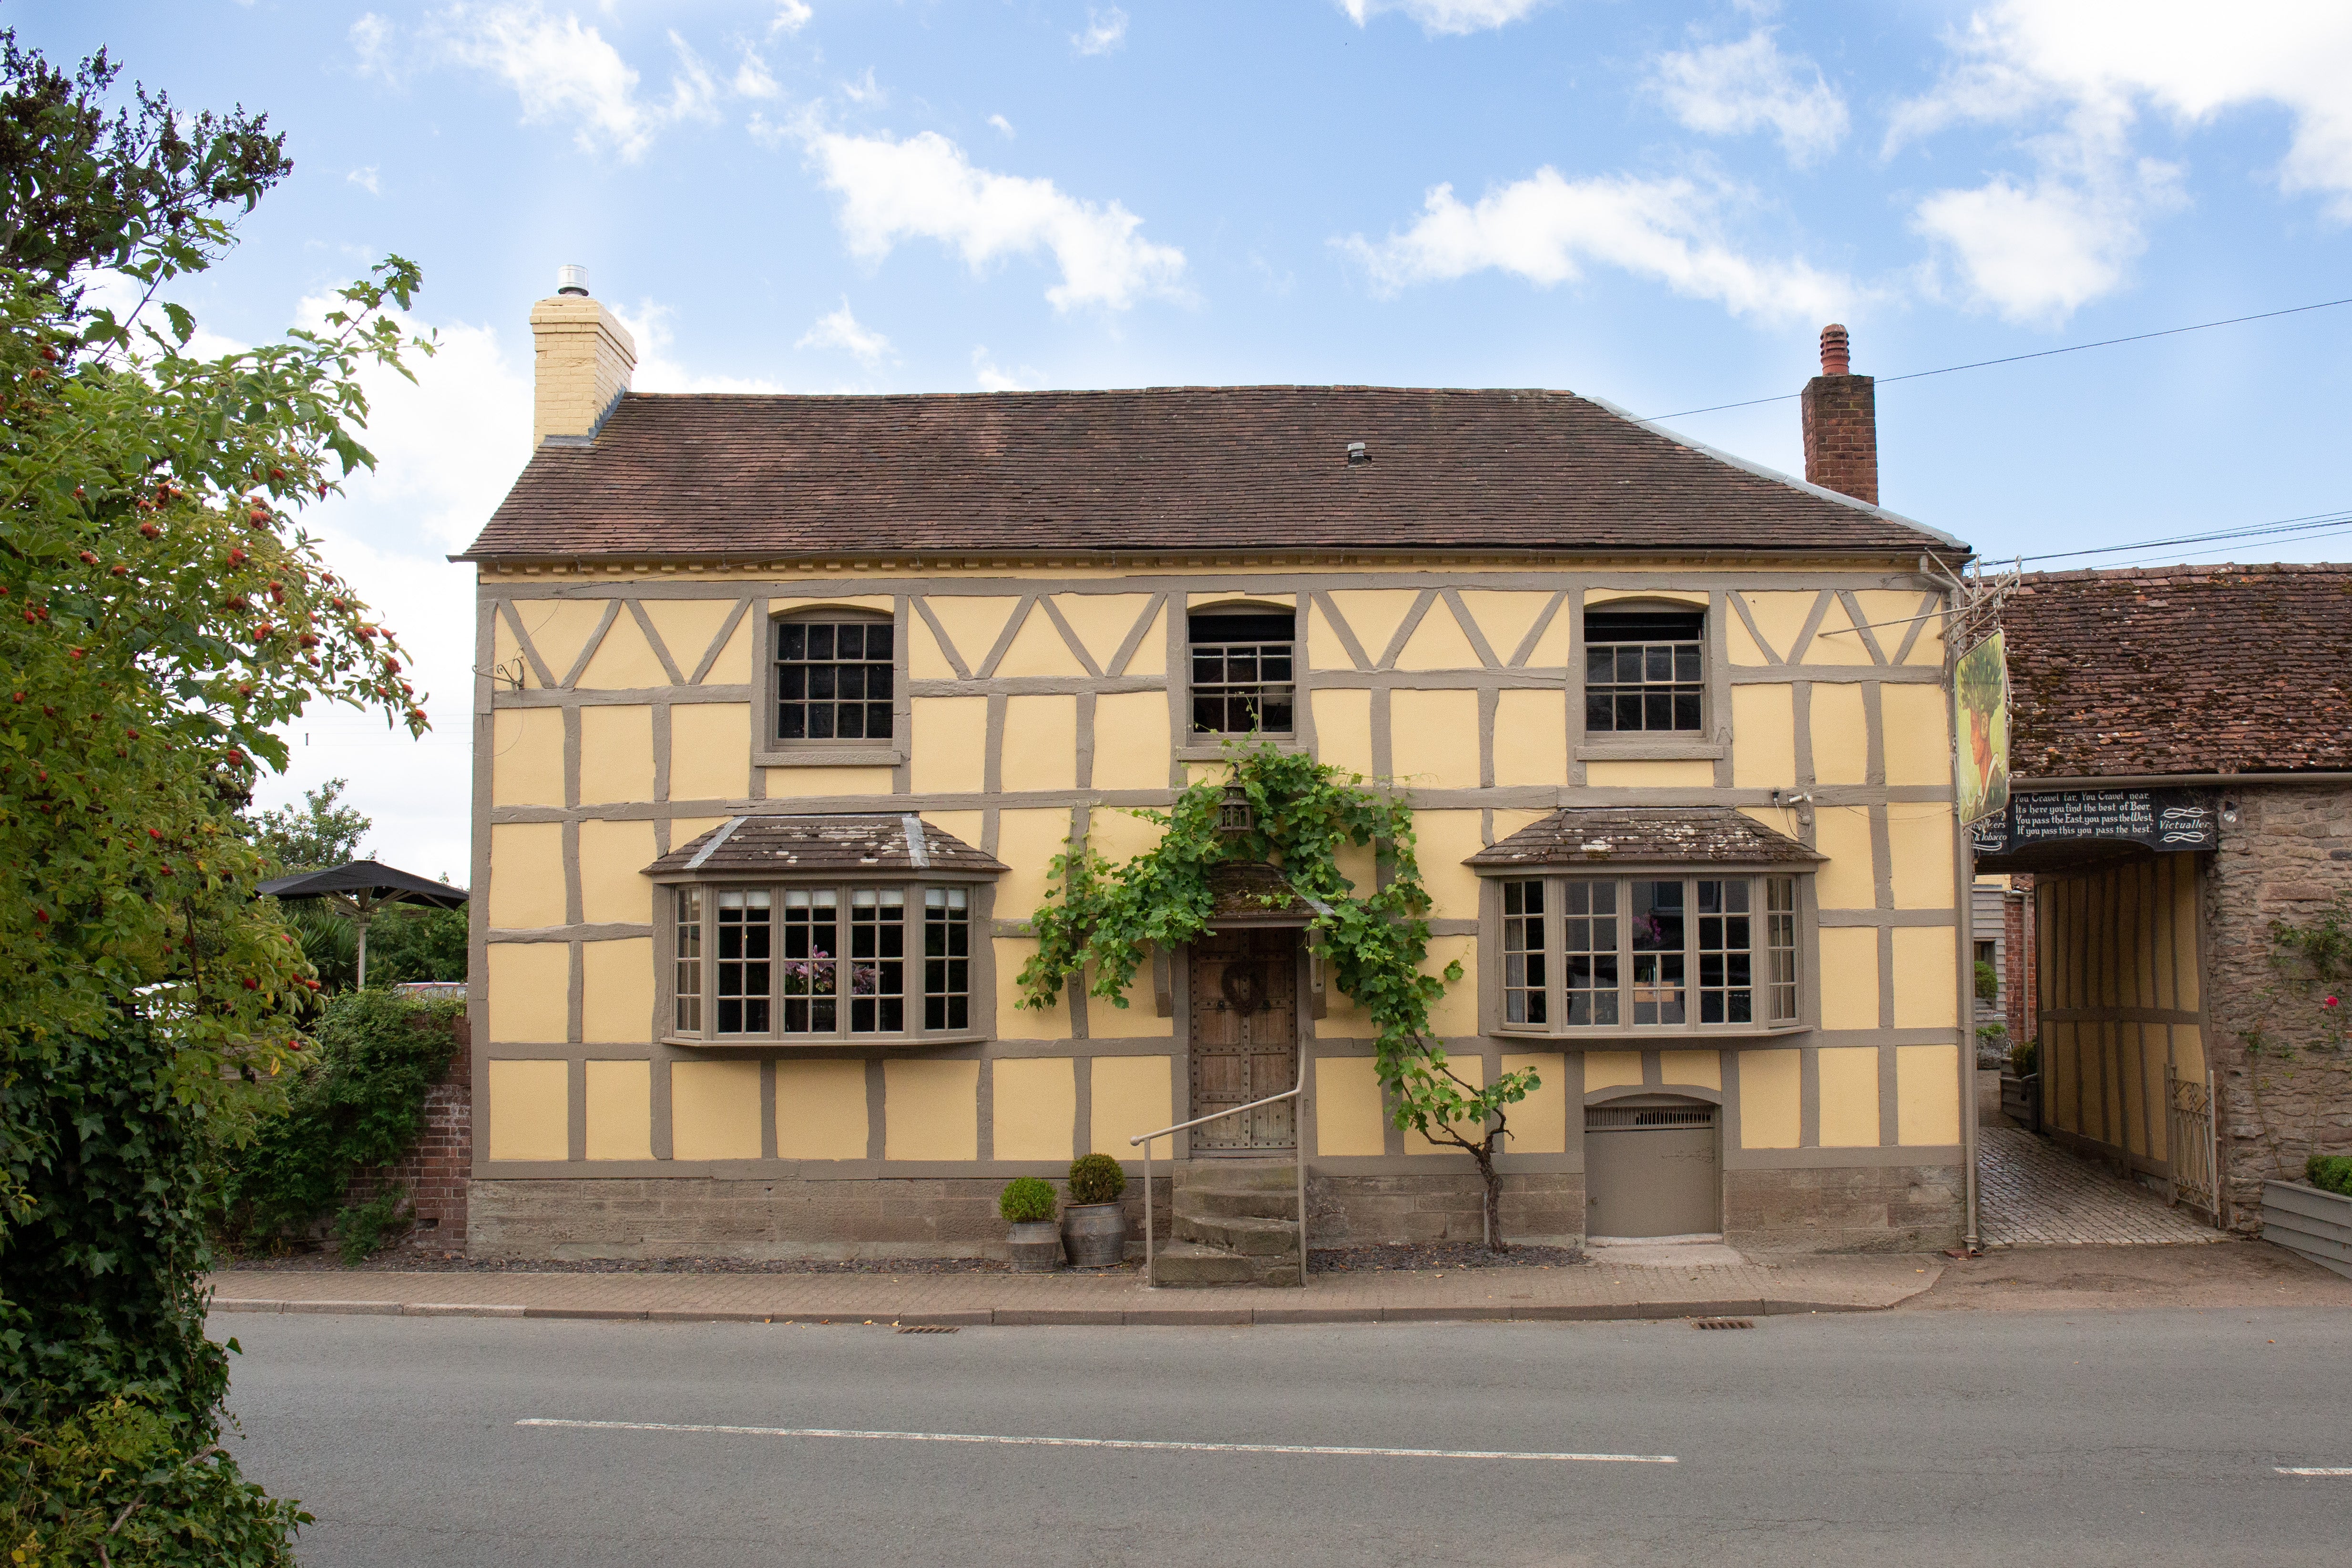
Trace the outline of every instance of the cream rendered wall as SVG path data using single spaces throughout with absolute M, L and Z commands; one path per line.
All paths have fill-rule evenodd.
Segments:
M 977 1158 L 976 1094 L 980 1064 L 976 1061 L 911 1058 L 885 1062 L 885 1158 L 893 1161 L 970 1161 Z
M 775 1063 L 775 1125 L 778 1157 L 797 1160 L 845 1160 L 865 1158 L 869 1148 L 866 1062 L 859 1060 L 784 1059 Z
M 1322 1056 L 1315 1059 L 1314 1086 L 1315 1152 L 1323 1156 L 1379 1155 L 1385 1151 L 1386 1109 L 1372 1058 Z
M 568 1063 L 559 1060 L 494 1059 L 488 1064 L 488 1157 L 492 1161 L 562 1161 L 568 1159 Z
M 651 707 L 639 705 L 610 706 L 593 705 L 582 708 L 581 800 L 586 804 L 651 802 L 655 794 L 654 746 Z
M 1567 1152 L 1570 1120 L 1570 1079 L 1566 1057 L 1558 1053 L 1513 1054 L 1506 1052 L 1500 1058 L 1501 1070 L 1507 1074 L 1531 1069 L 1538 1076 L 1538 1086 L 1518 1103 L 1507 1109 L 1507 1152 L 1520 1153 L 1561 1153 Z
M 752 1160 L 761 1156 L 761 1064 L 755 1060 L 697 1060 L 671 1063 L 670 1082 L 673 1157 L 681 1160 Z
M 585 1063 L 585 1131 L 584 1157 L 590 1161 L 652 1159 L 651 1062 L 644 1060 L 590 1060 Z
M 1165 671 L 1169 613 L 1235 599 L 1297 604 L 1313 669 L 1357 671 L 1362 662 L 1442 680 L 1449 670 L 1481 679 L 1489 657 L 1551 679 L 1496 692 L 1491 776 L 1496 788 L 1654 789 L 1713 792 L 1717 764 L 1701 760 L 1574 760 L 1580 733 L 1565 679 L 1578 597 L 1550 590 L 1339 588 L 1314 596 L 1209 584 L 1155 607 L 1150 593 L 924 594 L 904 620 L 910 674 L 919 680 L 958 680 L 996 657 L 995 678 L 1075 682 L 1098 671 L 1149 676 Z M 684 846 L 762 787 L 769 801 L 888 802 L 894 792 L 979 795 L 989 780 L 988 698 L 913 697 L 905 782 L 888 766 L 749 769 L 752 710 L 738 703 L 673 705 L 668 799 L 703 807 L 669 822 L 579 812 L 579 917 L 590 926 L 642 926 L 659 913 L 642 871 L 659 844 Z M 1066 1159 L 1082 1082 L 1093 1111 L 1083 1140 L 1130 1160 L 1126 1135 L 1182 1114 L 1181 1042 L 1154 1007 L 1148 968 L 1120 1010 L 1091 998 L 1086 1034 L 1101 1041 L 1168 1040 L 1168 1055 L 994 1058 L 989 1066 L 991 1152 L 997 1159 Z M 708 599 L 650 599 L 620 607 L 592 650 L 607 600 L 519 600 L 513 609 L 556 681 L 630 692 L 669 686 L 663 653 L 688 680 L 719 644 L 708 680 L 739 685 L 756 679 L 766 624 L 751 608 L 766 586 L 714 580 Z M 1811 679 L 1808 745 L 1798 744 L 1796 689 L 1779 675 L 1729 689 L 1732 787 L 1869 786 L 1868 679 Z M 1311 693 L 1312 739 L 1319 759 L 1371 775 L 1375 705 L 1385 708 L 1386 772 L 1423 791 L 1481 789 L 1476 691 L 1341 689 Z M 1662 598 L 1722 606 L 1723 637 L 1734 666 L 1758 668 L 1801 649 L 1806 667 L 1867 676 L 1872 656 L 1854 622 L 1901 623 L 1922 612 L 1922 594 L 1856 589 L 1857 615 L 1812 586 L 1703 592 L 1587 584 L 1585 603 Z M 1931 802 L 1880 806 L 1889 858 L 1874 866 L 1870 807 L 1817 807 L 1818 904 L 1876 921 L 1882 879 L 1903 911 L 1951 908 L 1950 816 Z M 1880 1024 L 1879 943 L 1895 947 L 1894 1023 L 1906 1029 L 1958 1027 L 1952 927 L 1828 926 L 1819 931 L 1824 1027 L 1869 1033 Z M 979 1153 L 979 1062 L 914 1058 L 884 1063 L 884 1152 L 894 1161 L 956 1161 Z M 867 1152 L 866 1062 L 777 1058 L 777 1146 L 782 1159 L 863 1159 Z M 1574 1147 L 1581 1092 L 1641 1083 L 1641 1051 L 1504 1055 L 1505 1068 L 1537 1063 L 1545 1086 L 1511 1112 L 1514 1152 L 1563 1153 Z M 1007 862 L 992 912 L 999 922 L 1025 919 L 1045 892 L 1044 868 L 1072 827 L 1068 808 L 926 811 L 928 819 Z M 570 1029 L 568 945 L 496 943 L 485 978 L 492 1040 L 561 1043 Z M 1094 695 L 1090 789 L 1157 793 L 1168 787 L 1171 710 L 1180 689 Z M 497 929 L 538 929 L 567 923 L 560 824 L 496 823 L 487 910 Z M 655 1028 L 655 941 L 634 937 L 586 944 L 579 983 L 584 1042 L 643 1047 Z M 1420 856 L 1442 921 L 1474 918 L 1478 885 L 1460 861 L 1545 813 L 1520 801 L 1423 807 Z M 1008 693 L 999 775 L 1007 794 L 1076 787 L 1079 700 L 1034 689 Z M 653 707 L 582 705 L 579 800 L 591 807 L 654 799 Z M 562 712 L 501 708 L 492 715 L 492 805 L 565 806 Z M 1894 682 L 1878 687 L 1887 784 L 1949 786 L 1947 700 L 1938 686 Z M 1369 1057 L 1318 1058 L 1315 1133 L 1325 1154 L 1381 1154 L 1387 1123 Z M 651 1061 L 588 1062 L 590 1157 L 635 1160 L 650 1153 Z M 1795 1049 L 1742 1051 L 1739 1098 L 1748 1147 L 1794 1148 L 1808 1117 Z M 1877 1046 L 1821 1050 L 1820 1142 L 1832 1149 L 1878 1142 Z M 678 1159 L 759 1157 L 758 1061 L 677 1062 L 670 1099 L 678 1132 L 678 1068 L 731 1070 L 737 1123 L 684 1138 Z M 1034 942 L 995 936 L 997 1037 L 1009 1040 L 1070 1039 L 1071 1009 L 1018 1010 L 1014 978 Z M 1430 968 L 1459 957 L 1467 971 L 1433 1020 L 1449 1038 L 1475 1036 L 1475 939 L 1453 932 L 1433 938 Z M 1905 1142 L 1930 1142 L 1946 1098 L 1957 1106 L 1957 1064 L 1935 1090 L 1926 1058 L 1906 1057 Z M 2147 1040 L 2096 1044 L 2131 1069 L 2102 1079 L 2118 1120 L 2144 1098 L 2167 1031 L 2150 1026 Z M 2123 980 L 2150 995 L 2194 979 L 2193 949 L 2139 945 Z M 1095 848 L 1120 859 L 1150 843 L 1158 830 L 1097 805 L 1088 832 Z M 1721 1089 L 1722 1053 L 1705 1048 L 1660 1051 L 1664 1085 Z M 1315 1033 L 1330 1042 L 1361 1037 L 1367 1021 L 1336 992 Z M 773 597 L 774 612 L 838 602 L 888 611 L 898 600 L 871 595 Z M 1905 663 L 1932 669 L 1942 657 L 1932 622 Z M 521 647 L 502 611 L 493 622 L 499 657 Z M 1890 659 L 1909 626 L 1873 627 Z M 2202 1058 L 2192 1030 L 2173 1028 L 2175 1052 Z M 2052 1083 L 2065 1073 L 2053 1033 Z M 2167 882 L 2153 896 L 2194 900 Z
M 1797 1148 L 1801 1142 L 1801 1053 L 1793 1049 L 1751 1049 L 1739 1052 L 1739 1084 L 1741 1146 L 1748 1149 Z
M 1128 1139 L 1184 1120 L 1174 1113 L 1172 1058 L 1165 1056 L 1097 1057 L 1091 1063 L 1090 1152 L 1109 1153 L 1123 1161 L 1140 1160 L 1142 1152 L 1128 1143 Z M 1168 1155 L 1172 1140 L 1160 1140 L 1152 1149 L 1155 1159 Z
M 502 1043 L 541 1043 L 564 1041 L 568 1031 L 569 947 L 562 942 L 490 944 L 488 950 L 488 1029 L 492 1041 Z
M 992 1123 L 995 1159 L 1066 1162 L 1071 1159 L 1076 1105 L 1075 1063 L 1071 1058 L 1002 1058 L 993 1064 Z
M 1820 1096 L 1820 1141 L 1823 1147 L 1875 1147 L 1879 1142 L 1879 1047 L 1825 1047 L 1818 1053 Z
M 672 708 L 669 795 L 673 801 L 740 799 L 747 793 L 751 730 L 749 704 L 689 704 Z
M 1734 781 L 1736 788 L 1791 787 L 1796 784 L 1796 755 L 1791 687 L 1780 685 L 1741 685 L 1731 688 Z
M 561 926 L 566 923 L 566 879 L 560 823 L 497 825 L 490 831 L 491 880 L 488 903 L 489 922 L 493 929 L 516 930 Z
M 1960 1142 L 1960 1112 L 1958 1081 L 1959 1055 L 1957 1045 L 1896 1047 L 1896 1090 L 1899 1142 L 1906 1145 L 1948 1145 Z

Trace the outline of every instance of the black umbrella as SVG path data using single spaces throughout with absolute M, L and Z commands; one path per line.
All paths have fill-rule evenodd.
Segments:
M 355 860 L 340 866 L 264 881 L 257 890 L 286 900 L 313 899 L 323 900 L 353 917 L 356 924 L 357 984 L 364 989 L 368 923 L 374 910 L 388 903 L 411 903 L 443 909 L 461 908 L 468 901 L 467 890 L 432 881 L 372 860 Z

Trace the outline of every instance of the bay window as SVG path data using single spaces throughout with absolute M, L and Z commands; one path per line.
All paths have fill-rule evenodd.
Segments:
M 1637 875 L 1619 877 L 1544 875 L 1499 878 L 1498 1025 L 1506 1032 L 1566 1034 L 1586 1029 L 1693 1030 L 1792 1027 L 1799 1024 L 1796 878 L 1780 875 Z

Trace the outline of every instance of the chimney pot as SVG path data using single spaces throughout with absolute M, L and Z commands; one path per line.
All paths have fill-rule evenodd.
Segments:
M 1822 371 L 1822 375 L 1843 376 L 1850 374 L 1850 342 L 1847 329 L 1842 324 L 1832 323 L 1823 328 L 1820 339 Z
M 560 296 L 589 297 L 590 292 L 587 268 L 583 265 L 568 264 L 559 268 L 556 293 Z

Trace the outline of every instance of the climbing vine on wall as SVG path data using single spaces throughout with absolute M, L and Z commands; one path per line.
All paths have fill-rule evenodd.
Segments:
M 1020 974 L 1021 1005 L 1045 1010 L 1056 1005 L 1065 984 L 1093 973 L 1087 992 L 1118 1008 L 1150 948 L 1190 942 L 1209 931 L 1215 900 L 1213 873 L 1220 864 L 1270 863 L 1311 910 L 1307 938 L 1328 967 L 1330 983 L 1363 1009 L 1376 1029 L 1376 1068 L 1397 1126 L 1461 1148 L 1476 1161 L 1486 1189 L 1486 1226 L 1489 1245 L 1499 1245 L 1499 1182 L 1493 1162 L 1507 1134 L 1505 1109 L 1540 1086 L 1537 1073 L 1524 1068 L 1475 1086 L 1454 1072 L 1430 1023 L 1431 1008 L 1464 973 L 1457 960 L 1437 975 L 1427 973 L 1430 903 L 1417 864 L 1412 808 L 1402 796 L 1304 755 L 1236 744 L 1229 749 L 1229 781 L 1203 781 L 1183 791 L 1167 812 L 1136 811 L 1164 831 L 1155 847 L 1117 865 L 1082 846 L 1055 858 L 1046 900 L 1031 918 L 1040 946 Z M 1339 868 L 1339 855 L 1349 847 L 1372 848 L 1378 873 L 1373 889 L 1361 892 Z M 1246 826 L 1220 826 L 1230 789 L 1248 805 Z M 1277 893 L 1259 896 L 1272 908 L 1289 902 Z
M 2345 1102 L 2345 1085 L 2352 1066 L 2347 1060 L 2347 1015 L 2352 1013 L 2352 893 L 2342 893 L 2306 924 L 2274 920 L 2269 924 L 2270 963 L 2277 979 L 2257 992 L 2260 1012 L 2255 1026 L 2239 1032 L 2248 1054 L 2250 1093 L 2276 1173 L 2290 1174 L 2311 1156 L 2324 1152 L 2328 1114 Z M 2311 1117 L 2295 1150 L 2288 1146 L 2293 1129 L 2279 1126 L 2265 1089 L 2274 1098 L 2291 1098 L 2281 1091 L 2300 1091 L 2310 1106 Z

